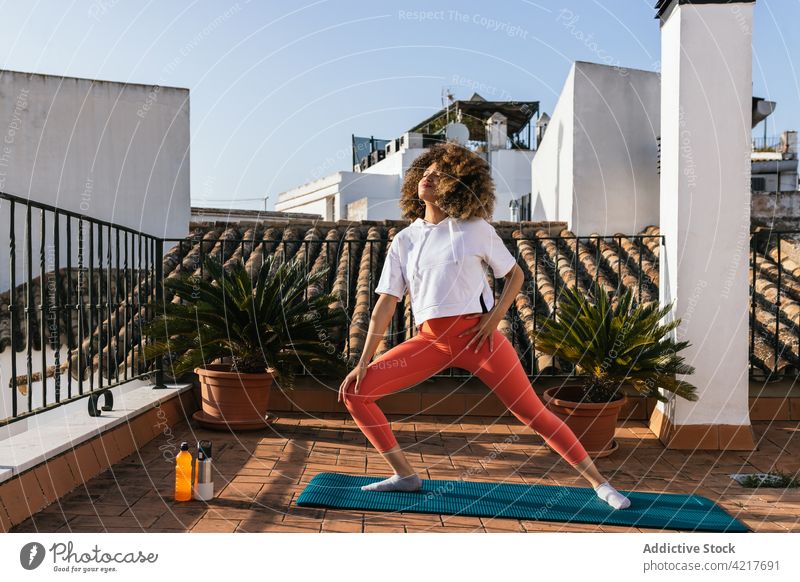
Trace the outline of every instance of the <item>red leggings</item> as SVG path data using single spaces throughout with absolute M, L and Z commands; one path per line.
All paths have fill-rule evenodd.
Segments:
M 466 347 L 474 332 L 458 338 L 461 332 L 473 327 L 480 321 L 478 317 L 466 318 L 462 314 L 425 320 L 418 334 L 388 350 L 369 364 L 359 386 L 359 394 L 353 394 L 354 382 L 346 388 L 345 404 L 356 423 L 377 450 L 383 452 L 397 446 L 397 441 L 385 416 L 375 402 L 382 396 L 408 388 L 449 367 L 461 368 L 475 375 L 489 387 L 518 419 L 541 435 L 548 445 L 572 465 L 576 464 L 589 456 L 569 427 L 544 405 L 534 390 L 511 343 L 499 330 L 493 332 L 494 351 L 490 351 L 488 337 L 476 354 L 477 341 Z

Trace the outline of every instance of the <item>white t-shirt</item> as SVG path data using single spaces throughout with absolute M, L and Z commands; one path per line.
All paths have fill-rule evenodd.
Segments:
M 494 297 L 486 278 L 484 262 L 490 266 L 496 279 L 507 275 L 516 262 L 493 226 L 482 217 L 463 220 L 447 217 L 436 225 L 419 218 L 396 234 L 390 245 L 375 293 L 386 293 L 402 298 L 407 289 L 410 295 L 412 312 L 417 327 L 430 318 L 487 311 L 494 306 Z

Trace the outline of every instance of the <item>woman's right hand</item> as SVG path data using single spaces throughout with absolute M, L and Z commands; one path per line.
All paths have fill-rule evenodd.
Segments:
M 340 385 L 338 395 L 338 401 L 340 402 L 344 401 L 346 403 L 347 390 L 349 385 L 354 381 L 355 381 L 354 393 L 357 394 L 359 385 L 367 370 L 368 363 L 360 360 L 357 365 L 350 371 Z

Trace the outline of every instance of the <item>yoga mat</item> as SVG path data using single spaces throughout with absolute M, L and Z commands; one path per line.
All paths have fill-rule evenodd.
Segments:
M 389 492 L 361 491 L 359 486 L 382 480 L 382 478 L 329 472 L 321 472 L 313 477 L 296 501 L 297 506 L 392 512 L 411 512 L 483 517 L 496 517 L 557 522 L 600 524 L 695 531 L 724 532 L 749 532 L 749 528 L 706 497 L 695 495 L 637 492 L 620 490 L 632 503 L 627 509 L 615 510 L 600 499 L 590 487 L 578 487 L 451 480 L 422 480 L 422 489 L 414 492 Z

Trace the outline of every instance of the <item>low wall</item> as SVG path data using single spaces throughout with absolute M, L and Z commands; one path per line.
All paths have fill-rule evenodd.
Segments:
M 143 412 L 58 455 L 54 456 L 0 484 L 0 531 L 4 532 L 56 501 L 61 497 L 136 451 L 155 438 L 164 433 L 164 426 L 170 426 L 189 418 L 199 406 L 193 390 L 188 389 L 178 393 L 154 406 L 150 406 Z

